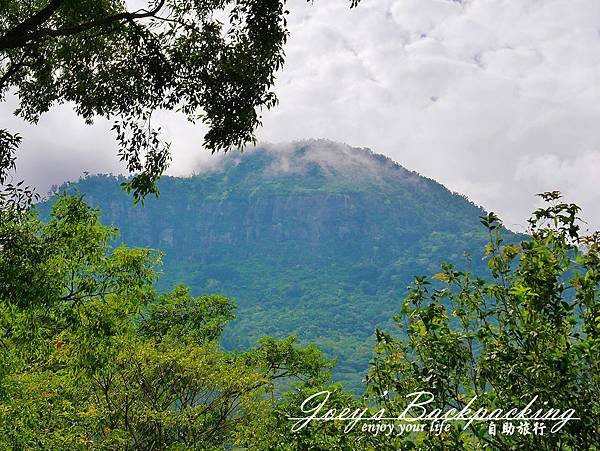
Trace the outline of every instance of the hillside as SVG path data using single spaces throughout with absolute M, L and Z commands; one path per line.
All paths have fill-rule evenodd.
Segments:
M 119 179 L 111 176 L 90 176 L 68 186 L 68 190 L 84 193 L 88 202 L 102 209 L 104 223 L 113 224 L 121 230 L 120 240 L 131 246 L 148 246 L 165 251 L 164 275 L 158 285 L 164 290 L 180 282 L 191 287 L 194 294 L 219 293 L 234 298 L 238 306 L 238 318 L 225 333 L 224 345 L 229 348 L 247 347 L 262 335 L 284 336 L 295 333 L 302 341 L 313 341 L 330 356 L 338 358 L 335 377 L 356 390 L 369 360 L 374 327 L 386 325 L 399 310 L 406 290 L 414 275 L 435 273 L 443 260 L 469 267 L 463 252 L 471 252 L 476 272 L 484 264 L 480 257 L 485 235 L 478 218 L 485 212 L 464 197 L 451 192 L 441 185 L 370 151 L 327 141 L 306 141 L 283 146 L 269 146 L 227 155 L 216 169 L 187 178 L 164 177 L 160 183 L 160 198 L 148 198 L 144 206 L 132 207 L 132 199 L 120 190 Z M 48 202 L 40 206 L 43 213 L 48 211 Z

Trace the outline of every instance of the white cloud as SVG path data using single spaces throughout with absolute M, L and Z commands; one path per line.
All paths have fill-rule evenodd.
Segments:
M 509 225 L 522 225 L 537 202 L 533 194 L 546 189 L 559 189 L 586 208 L 584 214 L 596 228 L 600 228 L 599 159 L 600 139 L 600 1 L 591 0 L 364 0 L 357 9 L 348 10 L 348 0 L 317 0 L 313 3 L 289 2 L 291 37 L 286 48 L 287 60 L 276 87 L 281 103 L 272 111 L 265 113 L 259 137 L 266 141 L 280 142 L 306 138 L 329 138 L 388 155 L 406 167 L 433 178 L 505 217 Z M 98 170 L 119 166 L 114 157 L 114 145 L 106 123 L 87 128 L 62 109 L 33 130 L 28 130 L 20 164 L 26 174 L 41 178 L 40 171 L 58 177 L 73 177 L 77 169 Z M 201 150 L 202 129 L 185 124 L 182 117 L 168 114 L 163 117 L 175 154 L 171 173 L 186 174 L 211 158 Z
M 521 227 L 537 202 L 534 194 L 545 189 L 561 189 L 572 200 L 586 205 L 584 213 L 596 227 L 600 227 L 599 167 L 590 156 L 600 151 L 600 93 L 600 4 L 594 0 L 484 0 L 458 1 L 432 0 L 364 1 L 357 10 L 346 12 L 346 2 L 341 1 L 315 2 L 314 6 L 295 4 L 290 14 L 292 33 L 286 65 L 279 78 L 278 91 L 281 101 L 279 107 L 265 116 L 264 140 L 280 141 L 305 136 L 325 137 L 371 148 L 389 156 L 409 168 L 436 179 L 505 217 L 509 225 Z M 544 160 L 544 155 L 555 155 L 555 160 Z M 306 9 L 312 10 L 307 20 Z

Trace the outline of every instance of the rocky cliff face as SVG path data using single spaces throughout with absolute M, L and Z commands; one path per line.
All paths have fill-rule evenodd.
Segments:
M 86 194 L 88 201 L 103 210 L 103 222 L 113 224 L 121 230 L 121 240 L 132 246 L 148 246 L 165 251 L 164 275 L 159 285 L 165 289 L 175 283 L 190 285 L 195 293 L 218 292 L 236 298 L 238 305 L 238 318 L 225 333 L 225 346 L 240 347 L 251 345 L 257 337 L 268 334 L 282 336 L 293 333 L 305 341 L 314 341 L 338 360 L 337 377 L 356 386 L 367 364 L 374 327 L 386 323 L 399 309 L 408 284 L 414 275 L 433 273 L 443 260 L 461 262 L 464 250 L 477 255 L 485 238 L 477 219 L 484 212 L 460 195 L 454 194 L 432 180 L 424 178 L 371 151 L 325 141 L 307 141 L 283 146 L 270 146 L 227 155 L 217 169 L 187 178 L 164 177 L 160 184 L 161 198 L 147 200 L 144 206 L 133 207 L 131 199 L 120 191 L 118 180 L 108 176 L 88 177 L 68 187 Z

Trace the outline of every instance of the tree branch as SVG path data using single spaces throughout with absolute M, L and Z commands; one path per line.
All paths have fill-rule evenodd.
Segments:
M 151 10 L 139 10 L 135 12 L 128 12 L 116 14 L 76 25 L 71 27 L 67 27 L 55 29 L 47 28 L 40 29 L 36 31 L 32 31 L 25 29 L 17 30 L 22 24 L 10 31 L 0 38 L 0 51 L 22 47 L 30 43 L 49 37 L 68 37 L 96 28 L 102 27 L 123 21 L 132 21 L 151 17 L 155 17 L 164 5 L 166 0 L 162 0 Z M 50 3 L 56 3 L 60 4 L 63 0 L 54 0 Z M 40 25 L 47 20 L 47 18 L 38 24 Z M 36 17 L 32 16 L 28 21 Z
M 12 48 L 20 47 L 20 45 L 12 46 L 9 44 L 14 41 L 17 42 L 21 38 L 28 35 L 32 31 L 47 21 L 56 11 L 62 4 L 63 0 L 51 0 L 46 6 L 35 14 L 31 16 L 21 23 L 13 28 L 7 31 L 4 35 L 0 37 L 0 50 L 4 50 Z

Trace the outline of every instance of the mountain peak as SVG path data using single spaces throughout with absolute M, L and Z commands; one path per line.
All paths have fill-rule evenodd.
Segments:
M 308 168 L 315 164 L 319 165 L 322 169 L 331 174 L 349 172 L 368 173 L 373 176 L 378 176 L 383 171 L 392 169 L 402 171 L 408 174 L 411 172 L 384 155 L 374 153 L 371 149 L 354 147 L 344 143 L 323 139 L 307 139 L 285 143 L 264 143 L 237 153 L 229 155 L 234 162 L 239 162 L 242 158 L 258 153 L 265 153 L 271 156 L 273 160 L 269 168 L 274 173 L 304 172 Z
M 437 183 L 403 167 L 386 156 L 378 154 L 367 148 L 353 147 L 343 143 L 322 139 L 310 139 L 278 144 L 265 143 L 237 152 L 228 153 L 217 167 L 210 171 L 196 174 L 201 177 L 223 173 L 239 181 L 244 181 L 248 189 L 259 186 L 273 188 L 280 188 L 286 191 L 302 191 L 318 189 L 330 192 L 358 192 L 374 188 L 385 191 L 395 191 L 402 188 L 429 190 L 431 184 L 438 185 Z
M 179 283 L 190 286 L 194 294 L 218 293 L 237 299 L 239 319 L 224 332 L 223 345 L 232 348 L 244 348 L 263 335 L 285 336 L 293 333 L 305 341 L 315 341 L 329 356 L 338 358 L 336 377 L 357 387 L 370 357 L 372 332 L 395 314 L 413 275 L 435 272 L 443 260 L 459 264 L 465 251 L 475 255 L 487 238 L 479 223 L 483 210 L 434 181 L 423 177 L 370 150 L 324 140 L 307 140 L 286 144 L 266 144 L 226 155 L 216 168 L 187 178 L 164 177 L 159 181 L 160 198 L 148 198 L 144 206 L 131 208 L 131 197 L 124 193 L 113 177 L 89 176 L 68 187 L 86 195 L 87 202 L 102 209 L 103 221 L 120 229 L 122 241 L 131 246 L 147 246 L 165 251 L 164 273 L 158 286 L 162 290 Z M 339 341 L 349 345 L 343 349 L 338 346 Z

